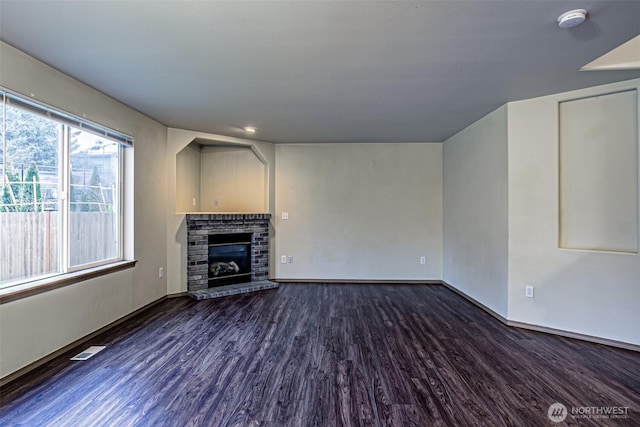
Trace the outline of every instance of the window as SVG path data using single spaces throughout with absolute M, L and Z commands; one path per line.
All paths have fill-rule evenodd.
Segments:
M 123 218 L 122 199 L 123 177 L 123 150 L 133 142 L 130 137 L 4 91 L 0 91 L 2 104 L 0 110 L 0 151 L 0 239 L 0 288 L 103 265 L 123 260 Z

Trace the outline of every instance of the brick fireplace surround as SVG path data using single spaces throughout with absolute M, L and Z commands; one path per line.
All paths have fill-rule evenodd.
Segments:
M 187 256 L 187 282 L 189 295 L 196 299 L 207 299 L 265 289 L 276 288 L 279 284 L 268 281 L 269 271 L 269 221 L 272 214 L 264 213 L 249 214 L 207 213 L 186 214 L 188 243 Z M 208 286 L 208 236 L 215 234 L 231 234 L 235 233 L 252 233 L 251 274 L 251 282 L 210 288 Z

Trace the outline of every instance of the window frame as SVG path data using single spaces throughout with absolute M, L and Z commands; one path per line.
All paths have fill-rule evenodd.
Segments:
M 63 264 L 62 269 L 70 273 L 122 261 L 124 260 L 124 227 L 123 223 L 124 219 L 123 199 L 124 179 L 123 181 L 124 169 L 123 171 L 124 164 L 123 160 L 124 154 L 122 143 L 118 143 L 118 177 L 117 181 L 118 185 L 117 197 L 118 243 L 118 255 L 114 257 L 72 266 L 71 261 L 70 229 L 71 227 L 71 184 L 72 165 L 71 156 L 71 145 L 70 143 L 73 126 L 63 125 L 64 138 L 64 145 L 62 154 L 64 171 L 63 174 L 65 199 L 60 201 L 60 205 L 64 207 L 64 213 L 62 216 L 62 230 L 66 231 L 65 238 L 63 238 Z M 117 142 L 109 138 L 106 139 L 110 141 Z
M 58 245 L 60 255 L 58 272 L 12 280 L 0 285 L 0 304 L 75 283 L 135 266 L 136 260 L 126 260 L 131 237 L 127 231 L 131 228 L 127 223 L 127 218 L 133 218 L 131 207 L 127 208 L 125 201 L 125 193 L 131 185 L 127 182 L 134 177 L 128 177 L 126 165 L 127 150 L 133 147 L 134 137 L 100 124 L 90 121 L 15 92 L 0 86 L 0 106 L 3 110 L 2 131 L 1 138 L 6 138 L 6 113 L 5 106 L 10 106 L 47 117 L 61 126 L 61 134 L 59 138 L 59 193 L 58 197 L 60 234 Z M 71 204 L 71 150 L 70 137 L 73 129 L 90 133 L 117 144 L 117 195 L 113 202 L 118 206 L 114 211 L 114 218 L 117 222 L 117 256 L 77 265 L 71 266 L 70 252 L 71 224 L 70 220 Z

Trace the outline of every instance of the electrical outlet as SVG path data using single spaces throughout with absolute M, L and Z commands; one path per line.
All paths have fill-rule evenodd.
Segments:
M 159 278 L 163 278 L 164 274 L 164 268 L 162 267 L 160 267 L 158 271 L 158 274 Z
M 281 258 L 281 262 L 282 264 L 286 264 L 287 262 L 287 257 L 286 255 L 282 255 Z
M 192 205 L 195 207 L 197 203 L 196 202 L 196 198 L 193 198 L 192 201 Z
M 219 199 L 215 198 L 217 199 L 214 199 L 214 206 L 217 207 L 219 206 Z
M 534 287 L 532 286 L 526 286 L 525 289 L 525 296 L 529 298 L 534 298 Z
M 294 261 L 293 256 L 289 256 L 288 258 L 288 262 L 289 264 L 293 264 Z
M 420 259 L 420 263 L 421 265 L 425 265 L 426 263 L 426 258 L 425 256 L 421 256 Z
M 289 215 L 288 212 L 282 212 L 281 218 L 283 219 L 281 220 L 287 220 L 289 219 Z

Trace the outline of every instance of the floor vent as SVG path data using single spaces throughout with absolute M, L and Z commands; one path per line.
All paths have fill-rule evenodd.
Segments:
M 99 352 L 106 348 L 106 346 L 92 346 L 75 356 L 70 359 L 71 360 L 76 360 L 83 361 L 88 359 L 92 357 Z

